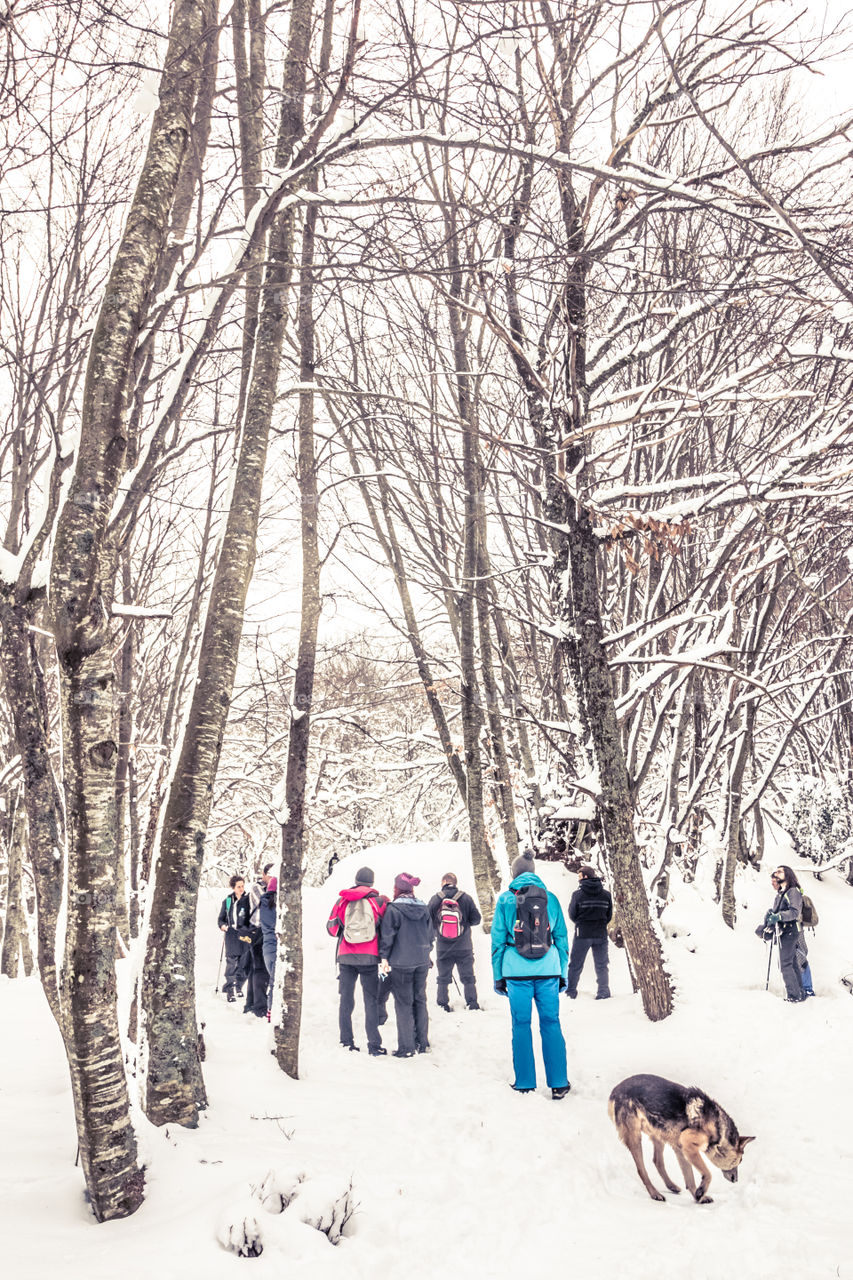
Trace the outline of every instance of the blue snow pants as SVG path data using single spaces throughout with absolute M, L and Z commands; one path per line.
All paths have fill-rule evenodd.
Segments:
M 516 1089 L 535 1089 L 536 1077 L 532 1038 L 532 1004 L 536 1003 L 547 1085 L 553 1088 L 562 1088 L 568 1085 L 566 1047 L 559 1016 L 559 979 L 555 976 L 529 979 L 506 979 L 512 1022 L 512 1050 Z

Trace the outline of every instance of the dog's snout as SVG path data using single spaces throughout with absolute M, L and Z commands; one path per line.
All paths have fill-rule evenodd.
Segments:
M 729 1170 L 724 1170 L 723 1173 L 724 1178 L 733 1183 L 737 1182 L 738 1178 L 738 1173 L 736 1168 Z

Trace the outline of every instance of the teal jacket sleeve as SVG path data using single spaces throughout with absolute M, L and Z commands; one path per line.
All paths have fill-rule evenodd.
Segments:
M 509 938 L 509 930 L 504 900 L 505 895 L 501 894 L 497 901 L 491 931 L 492 965 L 494 982 L 503 977 L 503 960 Z
M 567 926 L 561 905 L 555 895 L 549 892 L 549 918 L 551 923 L 552 941 L 559 954 L 562 979 L 567 979 L 568 957 L 569 950 Z

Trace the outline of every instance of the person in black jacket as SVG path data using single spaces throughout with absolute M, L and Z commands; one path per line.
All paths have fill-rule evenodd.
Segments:
M 803 970 L 808 964 L 806 944 L 801 922 L 803 901 L 801 887 L 795 874 L 789 866 L 781 864 L 771 873 L 771 882 L 775 895 L 772 907 L 767 911 L 763 924 L 756 929 L 756 934 L 767 939 L 774 935 L 778 942 L 780 967 L 786 990 L 786 999 L 790 1002 L 803 1002 L 807 997 L 803 979 Z
M 426 982 L 434 933 L 427 904 L 413 896 L 420 879 L 402 872 L 394 880 L 394 899 L 387 907 L 380 921 L 379 938 L 380 973 L 391 981 L 391 989 L 395 1002 L 398 1045 L 392 1056 L 404 1059 L 428 1050 L 428 1015 L 426 995 Z
M 458 888 L 457 876 L 451 871 L 442 876 L 441 890 L 429 901 L 429 913 L 436 934 L 437 1002 L 439 1007 L 449 1012 L 452 1007 L 449 1002 L 449 987 L 454 967 L 458 970 L 467 1008 L 471 1010 L 479 1010 L 474 971 L 474 961 L 471 928 L 481 923 L 481 915 L 472 897 Z
M 251 947 L 249 943 L 241 940 L 240 933 L 248 930 L 251 905 L 249 897 L 245 892 L 244 876 L 235 873 L 230 879 L 229 884 L 232 891 L 223 901 L 218 918 L 219 929 L 225 934 L 225 951 L 226 959 L 223 989 L 230 1003 L 243 996 L 243 989 L 251 959 Z
M 575 925 L 575 934 L 571 949 L 567 980 L 567 996 L 572 999 L 577 998 L 577 986 L 588 952 L 592 950 L 598 989 L 596 999 L 606 999 L 610 997 L 608 970 L 609 966 L 607 926 L 613 915 L 612 897 L 591 865 L 583 865 L 579 872 L 579 887 L 572 896 L 568 910 L 569 917 Z

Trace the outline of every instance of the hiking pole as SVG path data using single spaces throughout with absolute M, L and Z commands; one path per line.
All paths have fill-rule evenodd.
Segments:
M 768 962 L 765 991 L 769 990 L 769 980 L 772 963 L 772 959 L 775 936 L 775 931 L 770 938 L 770 948 Z
M 219 994 L 219 983 L 221 974 L 225 945 L 225 935 L 223 932 L 222 944 L 219 964 L 215 989 L 215 994 Z

